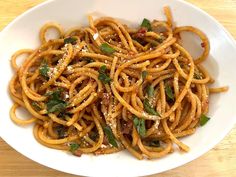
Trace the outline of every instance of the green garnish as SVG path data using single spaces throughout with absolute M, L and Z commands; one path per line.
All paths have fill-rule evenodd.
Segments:
M 77 143 L 71 143 L 70 146 L 70 150 L 73 154 L 79 147 L 79 144 Z
M 200 73 L 198 72 L 194 72 L 194 77 L 193 75 L 194 79 L 202 79 L 202 77 Z
M 109 55 L 114 53 L 116 50 L 106 43 L 102 43 L 104 44 L 101 44 L 100 49 L 103 53 L 108 54 L 109 54 Z
M 142 71 L 142 79 L 145 80 L 148 74 L 148 72 L 146 71 Z
M 64 138 L 66 135 L 66 128 L 64 126 L 60 125 L 56 127 L 55 126 L 55 130 L 58 136 L 58 138 Z
M 106 66 L 104 65 L 102 66 L 101 66 L 99 70 L 99 74 L 98 79 L 100 80 L 105 84 L 110 83 L 111 79 L 112 80 L 106 73 Z
M 95 61 L 91 58 L 89 57 L 82 57 L 81 60 L 88 62 L 86 63 L 91 63 Z
M 158 140 L 153 140 L 149 142 L 149 146 L 156 147 L 160 147 L 160 141 Z
M 64 44 L 67 44 L 72 43 L 70 44 L 75 45 L 77 41 L 77 38 L 69 37 L 64 39 Z
M 165 90 L 166 93 L 169 99 L 172 99 L 170 100 L 174 101 L 174 95 L 171 87 L 169 86 L 171 85 L 166 85 Z
M 90 132 L 89 136 L 93 141 L 97 141 L 96 140 L 99 136 L 99 134 L 94 132 L 93 130 L 92 132 Z
M 143 102 L 144 108 L 146 112 L 152 115 L 160 116 L 160 114 L 156 111 L 155 110 L 150 104 L 148 99 L 146 97 Z
M 143 27 L 147 29 L 149 31 L 153 30 L 152 29 L 150 21 L 148 19 L 144 18 L 142 22 L 141 27 Z
M 145 120 L 137 117 L 135 115 L 133 121 L 133 122 L 135 126 L 137 131 L 141 137 L 144 137 L 146 133 Z
M 31 104 L 36 111 L 40 111 L 42 109 L 38 103 L 34 101 L 31 103 Z
M 118 146 L 114 136 L 110 127 L 108 126 L 106 126 L 103 128 L 106 135 L 110 144 L 115 147 L 118 148 Z
M 147 94 L 149 98 L 153 97 L 154 95 L 154 87 L 152 85 L 148 85 L 146 89 Z
M 165 38 L 161 37 L 157 39 L 157 42 L 161 43 L 165 40 L 163 39 Z
M 60 96 L 62 91 L 62 89 L 59 89 L 55 90 L 56 91 L 46 93 L 46 94 L 44 95 L 49 97 L 47 104 L 46 102 L 47 110 L 47 112 L 50 113 L 58 112 L 59 113 L 65 111 L 67 104 L 64 100 L 62 100 Z
M 208 117 L 204 114 L 203 113 L 200 117 L 200 126 L 203 126 L 211 119 Z
M 49 67 L 47 63 L 45 62 L 43 62 L 40 67 L 39 70 L 40 75 L 41 75 L 46 78 L 49 78 L 48 74 L 49 70 Z
M 60 112 L 64 111 L 67 105 L 66 106 L 66 102 L 65 104 L 63 100 L 62 102 L 59 100 L 50 100 L 47 104 L 47 109 L 48 113 Z

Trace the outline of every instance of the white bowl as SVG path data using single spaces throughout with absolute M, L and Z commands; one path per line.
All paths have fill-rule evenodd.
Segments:
M 236 109 L 234 108 L 236 96 L 236 81 L 234 77 L 236 62 L 235 58 L 236 54 L 236 47 L 235 42 L 231 35 L 215 20 L 203 11 L 183 1 L 175 0 L 131 0 L 127 1 L 109 0 L 51 0 L 40 5 L 28 11 L 17 18 L 2 31 L 0 38 L 0 98 L 0 135 L 5 141 L 19 152 L 29 158 L 43 165 L 62 171 L 78 175 L 95 176 L 128 176 L 147 175 L 162 172 L 182 165 L 202 155 L 215 146 L 230 130 L 233 126 L 236 120 Z M 199 128 L 195 134 L 183 139 L 183 142 L 190 146 L 191 150 L 187 153 L 180 153 L 177 151 L 163 158 L 155 160 L 145 160 L 139 161 L 125 151 L 109 155 L 94 156 L 92 155 L 84 155 L 80 158 L 76 157 L 64 152 L 47 148 L 37 143 L 33 136 L 32 127 L 21 127 L 14 124 L 9 117 L 9 110 L 12 104 L 8 94 L 8 83 L 12 75 L 9 59 L 15 51 L 22 48 L 36 48 L 39 44 L 38 35 L 40 27 L 45 23 L 51 21 L 58 22 L 67 28 L 74 26 L 83 25 L 87 24 L 87 15 L 92 13 L 101 16 L 112 16 L 123 20 L 131 24 L 139 24 L 144 17 L 151 19 L 164 19 L 162 7 L 166 5 L 170 5 L 177 26 L 186 25 L 191 25 L 199 28 L 207 34 L 211 44 L 211 49 L 209 57 L 206 63 L 209 71 L 216 80 L 216 86 L 228 85 L 230 88 L 228 92 L 212 96 L 210 100 L 210 110 L 209 114 L 212 119 L 203 127 Z M 192 45 L 187 45 L 193 55 L 199 54 L 199 50 L 194 48 L 197 40 L 193 39 Z M 187 35 L 185 37 L 188 41 L 193 36 Z

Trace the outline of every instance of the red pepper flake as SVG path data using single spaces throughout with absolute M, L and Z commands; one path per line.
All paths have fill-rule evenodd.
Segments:
M 129 121 L 124 123 L 122 127 L 122 133 L 125 134 L 131 134 L 133 127 L 133 121 L 129 120 Z
M 80 157 L 81 157 L 83 153 L 81 152 L 83 151 L 77 150 L 74 152 L 73 151 L 73 155 Z
M 136 34 L 137 37 L 140 38 L 144 37 L 146 32 L 148 31 L 147 28 L 143 27 L 141 27 Z
M 201 47 L 205 48 L 206 46 L 206 45 L 203 41 L 201 44 Z

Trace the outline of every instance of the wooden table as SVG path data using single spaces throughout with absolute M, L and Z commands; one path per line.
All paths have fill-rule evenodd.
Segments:
M 235 128 L 226 136 L 224 140 L 220 142 L 217 146 L 207 153 L 201 157 L 185 165 L 169 171 L 160 174 L 152 175 L 152 177 L 164 177 L 168 176 L 173 177 L 185 177 L 189 176 L 194 177 L 236 177 L 236 125 Z M 38 164 L 18 153 L 12 148 L 8 145 L 0 138 L 0 176 L 5 177 L 24 177 L 28 176 L 41 177 L 53 177 L 57 176 L 70 177 L 75 176 L 53 170 Z M 219 21 L 230 31 L 232 35 L 236 38 L 236 0 L 192 0 L 187 0 L 204 10 L 214 17 Z M 0 0 L 0 30 L 2 29 L 17 16 L 19 15 L 28 9 L 44 1 L 45 0 Z

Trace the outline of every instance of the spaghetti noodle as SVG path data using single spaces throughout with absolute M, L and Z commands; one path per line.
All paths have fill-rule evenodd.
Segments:
M 72 28 L 65 32 L 63 28 L 57 23 L 48 23 L 41 28 L 40 33 L 41 46 L 35 50 L 25 49 L 17 51 L 11 58 L 11 64 L 15 72 L 10 82 L 9 89 L 11 97 L 14 103 L 10 111 L 10 117 L 16 124 L 23 125 L 34 124 L 34 136 L 39 143 L 51 148 L 70 151 L 75 155 L 80 156 L 85 153 L 104 154 L 113 153 L 126 149 L 138 159 L 149 158 L 159 158 L 173 152 L 175 143 L 183 151 L 189 151 L 189 147 L 180 141 L 179 138 L 193 134 L 199 125 L 204 125 L 209 119 L 206 115 L 208 111 L 209 94 L 218 92 L 227 91 L 228 87 L 216 88 L 209 88 L 208 84 L 215 82 L 209 75 L 207 71 L 201 64 L 207 58 L 210 48 L 209 42 L 205 34 L 198 29 L 190 26 L 178 27 L 174 26 L 169 8 L 165 6 L 164 10 L 167 21 L 151 21 L 144 19 L 140 27 L 136 29 L 132 29 L 112 18 L 108 17 L 99 18 L 94 20 L 89 16 L 89 26 Z M 184 31 L 192 32 L 200 37 L 204 51 L 199 58 L 193 59 L 187 50 L 182 47 L 180 35 Z M 24 108 L 33 116 L 27 120 L 18 118 L 15 111 L 20 107 Z M 58 39 L 47 40 L 46 33 L 49 28 L 55 28 L 59 35 Z M 21 66 L 17 66 L 17 57 L 23 54 L 28 54 Z

